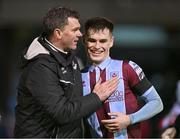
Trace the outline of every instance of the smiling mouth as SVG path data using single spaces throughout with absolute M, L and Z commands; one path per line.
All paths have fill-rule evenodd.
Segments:
M 98 55 L 104 52 L 105 51 L 100 50 L 96 50 L 90 49 L 90 52 L 95 55 Z

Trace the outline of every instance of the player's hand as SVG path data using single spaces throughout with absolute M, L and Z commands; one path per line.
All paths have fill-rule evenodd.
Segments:
M 113 133 L 121 130 L 127 128 L 130 124 L 130 117 L 128 115 L 118 112 L 111 112 L 113 113 L 108 113 L 108 115 L 113 119 L 101 120 L 101 123 L 107 128 L 109 132 L 113 132 Z
M 101 78 L 100 78 L 94 87 L 93 92 L 97 94 L 102 102 L 103 101 L 105 100 L 117 89 L 119 81 L 118 77 L 114 77 L 102 83 L 100 82 L 102 81 Z
M 171 139 L 175 137 L 176 133 L 176 129 L 173 127 L 169 127 L 171 128 L 168 128 L 164 131 L 162 135 L 161 134 L 162 139 Z

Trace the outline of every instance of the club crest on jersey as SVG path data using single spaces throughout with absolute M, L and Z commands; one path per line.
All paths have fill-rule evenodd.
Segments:
M 119 72 L 117 71 L 112 71 L 114 72 L 110 72 L 110 77 L 119 77 Z

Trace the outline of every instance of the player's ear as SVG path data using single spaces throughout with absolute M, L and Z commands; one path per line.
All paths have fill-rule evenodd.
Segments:
M 114 36 L 112 36 L 110 42 L 110 47 L 112 47 L 114 43 Z

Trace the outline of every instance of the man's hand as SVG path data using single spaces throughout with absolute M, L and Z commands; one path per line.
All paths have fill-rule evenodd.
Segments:
M 121 130 L 127 128 L 130 124 L 130 117 L 128 115 L 118 112 L 111 112 L 113 113 L 108 113 L 108 115 L 113 119 L 101 120 L 101 123 L 107 128 L 109 132 L 113 132 L 113 133 Z
M 169 127 L 171 128 L 168 128 L 164 131 L 162 135 L 161 134 L 162 139 L 171 139 L 175 137 L 176 133 L 176 129 L 173 127 Z
M 114 77 L 110 79 L 105 82 L 101 83 L 101 77 L 94 87 L 93 91 L 92 92 L 96 93 L 99 97 L 101 101 L 103 101 L 107 99 L 117 88 L 119 81 L 118 77 Z

